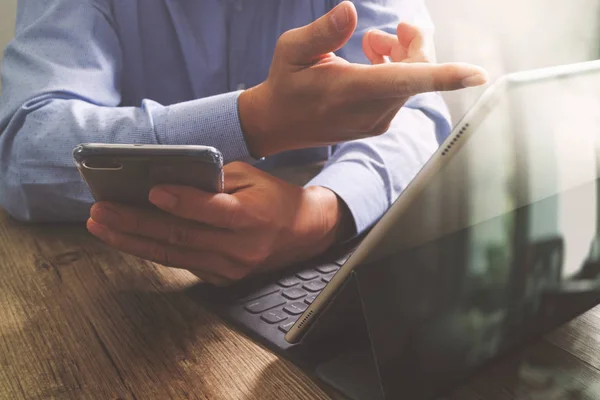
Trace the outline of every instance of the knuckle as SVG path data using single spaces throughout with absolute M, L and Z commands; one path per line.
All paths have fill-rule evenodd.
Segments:
M 323 28 L 323 24 L 312 24 L 311 28 L 311 35 L 313 39 L 317 41 L 321 41 L 327 38 L 328 34 L 327 30 Z
M 150 253 L 150 257 L 151 261 L 167 266 L 170 265 L 170 257 L 169 253 L 166 248 L 158 244 L 151 246 Z
M 327 116 L 331 114 L 332 110 L 335 110 L 341 108 L 340 105 L 333 102 L 324 101 L 320 101 L 315 104 L 313 110 L 313 114 L 315 119 L 319 120 L 327 118 Z
M 462 75 L 463 70 L 462 70 L 461 66 L 453 64 L 443 64 L 440 66 L 440 70 L 441 74 L 446 76 L 451 77 L 452 80 L 459 80 Z
M 125 231 L 128 231 L 134 233 L 138 233 L 142 232 L 142 225 L 140 221 L 140 218 L 136 215 L 126 215 L 122 220 L 122 225 Z
M 263 241 L 263 243 L 259 246 L 257 246 L 257 258 L 259 262 L 258 264 L 262 264 L 270 257 L 277 245 L 276 242 L 277 236 L 273 235 L 268 239 Z M 280 232 L 284 232 L 281 229 Z
M 239 161 L 234 161 L 230 163 L 229 162 L 228 167 L 229 169 L 235 171 L 242 171 L 246 170 L 249 165 L 249 164 Z
M 224 274 L 224 277 L 227 282 L 235 282 L 240 281 L 243 279 L 248 276 L 250 271 L 245 268 L 241 268 L 237 267 L 239 268 L 230 268 L 224 271 L 223 276 Z
M 412 87 L 411 85 L 414 79 L 409 76 L 405 76 L 402 78 L 397 80 L 389 84 L 395 87 L 395 91 L 398 93 L 410 94 L 412 91 Z
M 257 267 L 261 265 L 266 260 L 267 256 L 267 252 L 262 249 L 263 248 L 258 248 L 260 249 L 255 250 L 250 254 L 249 255 L 246 260 L 247 264 L 248 265 L 252 267 Z
M 238 202 L 233 197 L 229 197 L 228 203 L 226 207 L 227 212 L 226 213 L 226 218 L 224 222 L 224 228 L 228 229 L 232 229 L 240 224 L 240 207 Z
M 275 48 L 275 55 L 281 55 L 285 57 L 291 49 L 294 42 L 294 38 L 295 34 L 293 29 L 285 32 L 281 35 L 277 41 Z
M 139 215 L 133 215 L 131 219 L 131 223 L 130 221 L 132 231 L 136 233 L 140 232 L 144 229 L 142 229 L 143 225 L 141 219 Z
M 272 215 L 267 214 L 258 212 L 252 214 L 251 217 L 253 225 L 256 228 L 261 229 L 266 231 L 275 226 Z
M 461 76 L 461 71 L 458 66 L 449 64 L 445 65 L 441 64 L 436 67 L 438 79 L 432 79 L 437 89 L 442 91 L 455 89 L 460 88 Z
M 261 264 L 261 258 L 259 254 L 253 249 L 251 250 L 240 254 L 236 257 L 239 264 L 247 268 L 253 268 Z
M 277 42 L 278 45 L 283 46 L 284 46 L 292 42 L 294 34 L 293 30 L 288 30 L 281 34 Z
M 409 96 L 430 91 L 430 86 L 432 77 L 423 76 L 419 77 L 413 76 L 408 76 L 402 80 L 402 87 L 404 92 Z
M 106 235 L 103 239 L 109 246 L 116 247 L 120 247 L 121 243 L 121 241 L 117 235 L 111 231 L 109 230 Z
M 193 236 L 188 229 L 183 227 L 172 224 L 169 230 L 168 238 L 168 242 L 175 245 L 186 246 L 192 244 L 193 240 Z
M 424 48 L 421 47 L 411 58 L 413 62 L 417 62 L 430 63 L 430 59 L 429 58 L 425 52 Z
M 255 242 L 248 246 L 248 250 L 242 252 L 238 252 L 237 261 L 246 268 L 253 269 L 262 265 L 271 253 L 271 246 L 270 241 L 262 239 L 260 243 Z

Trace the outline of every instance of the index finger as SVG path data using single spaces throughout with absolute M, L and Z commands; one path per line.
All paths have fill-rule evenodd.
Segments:
M 369 98 L 396 98 L 409 97 L 421 93 L 441 91 L 451 91 L 481 85 L 487 82 L 487 73 L 481 68 L 473 65 L 460 63 L 433 64 L 427 63 L 399 63 L 394 62 L 369 66 L 363 65 L 357 66 L 350 85 L 354 93 L 367 94 Z
M 229 194 L 223 193 L 208 193 L 192 187 L 169 185 L 162 185 L 154 187 L 150 192 L 149 197 L 150 202 L 161 209 L 173 215 L 186 219 L 226 229 L 233 229 L 237 226 L 236 216 L 241 206 L 237 198 Z

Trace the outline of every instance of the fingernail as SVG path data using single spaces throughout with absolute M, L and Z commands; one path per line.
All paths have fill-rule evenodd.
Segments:
M 461 81 L 463 87 L 470 87 L 479 86 L 485 84 L 487 81 L 487 76 L 484 75 L 480 73 L 476 73 L 464 79 Z
M 114 226 L 119 224 L 122 222 L 122 218 L 120 214 L 112 208 L 105 206 L 95 207 L 92 211 L 91 216 L 94 222 L 107 226 Z
M 335 27 L 337 31 L 342 32 L 347 28 L 349 22 L 349 18 L 347 8 L 348 7 L 344 5 L 339 5 L 335 10 L 331 17 L 332 22 Z
M 96 236 L 104 236 L 106 232 L 107 228 L 92 219 L 91 219 L 87 221 L 86 226 L 87 230 L 91 233 Z
M 163 209 L 173 209 L 177 204 L 178 200 L 176 196 L 169 192 L 159 188 L 150 190 L 149 198 L 150 202 L 159 207 Z

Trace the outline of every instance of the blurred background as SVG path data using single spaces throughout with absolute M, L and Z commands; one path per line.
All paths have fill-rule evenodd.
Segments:
M 522 70 L 596 59 L 600 58 L 600 0 L 426 0 L 436 28 L 435 45 L 439 61 L 463 61 L 481 65 L 490 73 L 492 81 L 504 73 Z M 482 92 L 482 87 L 445 95 L 455 123 Z

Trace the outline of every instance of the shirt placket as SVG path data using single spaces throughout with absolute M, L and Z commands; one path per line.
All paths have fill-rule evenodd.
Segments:
M 245 82 L 243 70 L 239 70 L 243 64 L 239 59 L 243 53 L 242 49 L 239 47 L 244 45 L 245 42 L 240 35 L 244 31 L 243 26 L 244 21 L 243 14 L 245 12 L 243 0 L 229 0 L 229 7 L 228 11 L 229 15 L 228 38 L 228 62 L 229 82 L 230 90 L 243 90 L 247 88 L 247 83 Z

